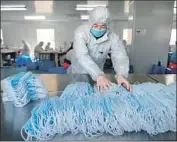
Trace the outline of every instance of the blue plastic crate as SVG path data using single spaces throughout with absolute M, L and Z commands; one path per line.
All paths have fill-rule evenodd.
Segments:
M 27 62 L 26 66 L 27 68 L 27 70 L 36 70 L 37 69 L 37 65 L 36 62 Z
M 151 72 L 149 73 L 154 74 L 165 74 L 166 70 L 167 69 L 163 66 L 153 65 L 151 69 Z
M 62 67 L 59 67 L 55 68 L 51 68 L 47 71 L 50 73 L 57 74 L 66 74 L 67 73 L 67 69 L 65 69 Z
M 39 64 L 39 70 L 43 71 L 47 71 L 51 68 L 54 68 L 55 66 L 55 62 L 53 61 L 49 61 L 45 60 L 47 61 L 41 61 Z
M 167 68 L 165 73 L 168 74 L 176 74 L 176 69 L 173 69 Z

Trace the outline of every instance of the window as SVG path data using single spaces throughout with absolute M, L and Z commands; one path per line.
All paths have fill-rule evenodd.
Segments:
M 176 9 L 177 11 L 176 6 L 176 0 L 174 3 L 173 13 L 176 14 Z
M 43 48 L 45 48 L 45 47 L 48 41 L 49 42 L 51 43 L 50 47 L 54 49 L 55 49 L 55 42 L 54 29 L 37 29 L 37 44 L 42 41 L 44 42 Z
M 176 29 L 172 29 L 171 33 L 170 44 L 171 45 L 175 45 L 176 39 Z
M 173 13 L 176 14 L 176 8 L 173 8 Z
M 126 40 L 128 46 L 129 45 L 132 43 L 132 29 L 123 29 L 123 40 Z
M 1 31 L 1 37 L 2 43 L 0 44 L 3 44 L 3 37 L 2 28 Z

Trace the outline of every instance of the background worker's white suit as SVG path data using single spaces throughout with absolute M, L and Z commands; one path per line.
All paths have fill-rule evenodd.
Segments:
M 93 78 L 91 79 L 96 80 L 98 76 L 103 75 L 104 75 L 103 68 L 105 61 L 109 51 L 111 52 L 111 57 L 114 69 L 116 71 L 117 75 L 122 75 L 126 77 L 128 76 L 129 66 L 129 60 L 122 41 L 119 38 L 116 34 L 110 31 L 109 26 L 109 13 L 107 8 L 103 7 L 96 7 L 95 9 L 91 11 L 88 24 L 82 25 L 77 28 L 74 34 L 74 52 L 75 56 L 73 60 L 72 61 L 72 66 L 71 66 L 73 75 L 74 74 L 88 74 Z M 107 27 L 108 28 L 106 33 L 100 38 L 96 40 L 96 39 L 90 32 L 90 30 L 95 23 L 105 23 Z

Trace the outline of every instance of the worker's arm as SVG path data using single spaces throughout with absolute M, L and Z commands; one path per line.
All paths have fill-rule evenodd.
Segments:
M 77 59 L 79 63 L 84 69 L 92 78 L 92 79 L 96 81 L 97 77 L 102 76 L 100 75 L 104 75 L 104 73 L 92 59 L 89 54 L 88 51 L 88 49 L 86 45 L 86 39 L 85 39 L 86 37 L 83 32 L 78 31 L 76 30 L 74 37 L 74 48 L 76 55 L 76 59 Z
M 120 76 L 128 77 L 129 67 L 129 59 L 128 57 L 124 46 L 122 40 L 120 40 L 118 36 L 114 35 L 113 35 L 112 39 L 111 48 L 111 58 L 115 72 L 116 72 L 116 76 L 122 75 Z
M 111 51 L 111 57 L 114 68 L 114 69 L 116 72 L 116 79 L 119 85 L 120 85 L 124 86 L 127 90 L 131 92 L 132 91 L 132 87 L 126 78 L 128 77 L 129 67 L 129 59 L 128 57 L 124 46 L 122 40 L 119 39 L 118 36 L 114 35 L 112 38 Z

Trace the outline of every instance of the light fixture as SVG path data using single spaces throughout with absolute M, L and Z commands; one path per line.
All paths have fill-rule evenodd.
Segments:
M 81 15 L 80 19 L 83 20 L 88 20 L 89 19 L 89 15 Z
M 89 11 L 95 9 L 93 8 L 89 8 L 85 7 L 81 8 L 83 7 L 76 7 L 76 10 L 81 11 Z
M 9 7 L 14 8 L 18 7 L 19 8 L 23 8 L 27 6 L 23 5 L 1 5 L 1 8 L 5 8 Z
M 176 7 L 176 0 L 174 3 L 174 7 Z
M 91 4 L 93 5 L 83 5 L 80 4 L 76 5 L 76 10 L 81 10 L 79 11 L 84 10 L 86 11 L 87 9 L 88 11 L 91 10 L 92 10 L 96 7 L 100 6 L 107 7 L 107 5 L 105 4 L 101 4 L 95 5 Z
M 27 10 L 26 6 L 24 5 L 1 5 L 1 11 L 20 11 Z
M 177 10 L 176 8 L 173 8 L 173 13 L 176 14 L 176 10 Z
M 128 19 L 128 20 L 132 21 L 130 20 L 133 20 L 133 16 L 129 16 Z
M 43 20 L 47 18 L 44 16 L 24 16 L 24 19 L 27 20 Z
M 101 4 L 103 5 L 99 4 L 101 5 L 84 5 L 78 4 L 80 5 L 76 5 L 76 7 L 80 7 L 84 8 L 82 7 L 92 8 L 100 6 L 106 7 L 106 4 Z

